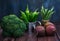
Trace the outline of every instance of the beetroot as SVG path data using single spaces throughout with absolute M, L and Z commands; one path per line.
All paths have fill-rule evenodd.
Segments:
M 34 29 L 37 31 L 38 35 L 43 36 L 45 35 L 45 28 L 42 26 L 38 26 Z
M 47 35 L 54 35 L 56 29 L 54 24 L 50 22 L 47 22 L 44 24 Z
M 54 35 L 56 29 L 54 25 L 50 25 L 50 23 L 47 27 L 46 25 L 46 31 L 47 35 Z
M 45 27 L 49 25 L 53 25 L 54 27 L 54 24 L 50 22 L 46 22 L 44 25 Z

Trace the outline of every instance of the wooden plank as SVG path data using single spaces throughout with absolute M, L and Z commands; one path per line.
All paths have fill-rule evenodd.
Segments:
M 38 41 L 47 41 L 47 37 L 40 37 L 39 36 Z
M 50 36 L 52 37 L 47 37 L 47 41 L 56 41 L 55 38 L 55 36 Z
M 29 34 L 27 32 L 25 35 L 19 38 L 15 38 L 17 39 L 14 41 L 58 41 L 58 40 L 56 36 L 51 36 L 39 37 L 37 38 L 35 34 L 32 34 L 29 38 Z M 0 41 L 3 41 L 4 39 L 1 34 L 0 32 Z
M 28 33 L 25 33 L 24 36 L 18 38 L 17 37 L 15 41 L 27 41 Z
M 28 34 L 25 35 L 19 38 L 15 38 L 17 39 L 14 41 L 57 41 L 59 40 L 55 37 L 57 36 L 51 36 L 39 37 L 37 39 L 37 37 L 33 35 L 30 37 L 28 37 Z M 2 39 L 5 41 L 2 37 L 1 39 Z M 1 41 L 3 40 L 0 40 Z M 7 39 L 7 41 L 8 41 L 8 40 Z M 11 39 L 11 41 L 12 41 L 12 40 Z

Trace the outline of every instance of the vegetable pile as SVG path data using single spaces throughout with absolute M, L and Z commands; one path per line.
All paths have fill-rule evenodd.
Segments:
M 11 14 L 13 15 L 10 15 L 3 17 L 2 21 L 1 25 L 2 24 L 3 33 L 1 33 L 5 36 L 9 36 L 18 37 L 23 35 L 26 29 L 26 26 L 24 22 L 15 15 Z

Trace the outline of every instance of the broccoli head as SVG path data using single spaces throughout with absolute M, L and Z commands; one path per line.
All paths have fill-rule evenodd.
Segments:
M 15 15 L 14 14 L 12 15 L 4 16 L 1 23 L 2 29 L 3 29 L 3 33 L 1 33 L 5 36 L 9 36 L 18 37 L 22 35 L 23 35 L 24 31 L 25 33 L 26 28 L 26 24 L 19 18 Z

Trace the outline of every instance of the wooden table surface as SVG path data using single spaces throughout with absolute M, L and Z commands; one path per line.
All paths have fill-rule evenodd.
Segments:
M 50 36 L 38 37 L 39 38 L 32 36 L 29 37 L 28 35 L 24 35 L 26 36 L 23 36 L 19 38 L 17 38 L 14 40 L 13 39 L 9 40 L 10 39 L 7 40 L 8 36 L 7 38 L 2 38 L 4 37 L 0 36 L 0 41 L 55 41 L 59 41 L 56 36 Z
M 60 41 L 60 40 L 58 40 L 57 36 L 56 35 L 54 36 L 48 36 L 40 37 L 36 37 L 35 34 L 32 34 L 29 38 L 29 35 L 27 33 L 25 36 L 21 38 L 17 38 L 17 40 L 15 41 L 19 40 L 18 41 Z M 60 24 L 56 24 L 57 33 L 60 35 Z M 25 38 L 24 39 L 24 37 L 25 37 Z
M 47 36 L 41 37 L 37 37 L 33 35 L 32 36 L 27 38 L 27 41 L 59 41 L 57 37 L 55 36 Z
M 14 38 L 11 38 L 11 40 L 8 40 L 6 39 L 10 37 L 4 38 L 2 37 L 1 32 L 1 28 L 0 30 L 0 41 L 55 41 L 59 41 L 57 37 L 55 36 L 48 36 L 40 37 L 36 37 L 35 34 L 33 34 L 29 36 L 29 34 L 27 33 L 23 36 L 19 38 L 17 38 L 14 40 Z M 57 26 L 56 27 L 59 35 L 60 35 L 59 31 L 60 33 L 60 25 L 59 25 Z

